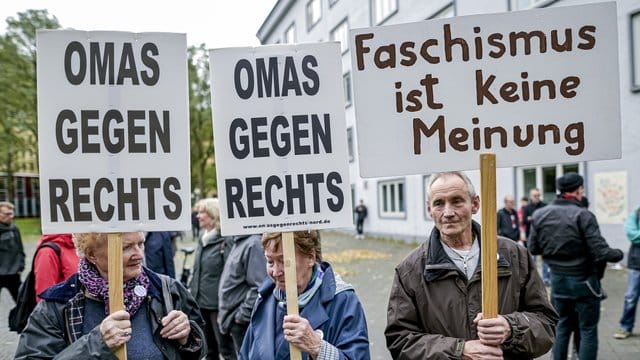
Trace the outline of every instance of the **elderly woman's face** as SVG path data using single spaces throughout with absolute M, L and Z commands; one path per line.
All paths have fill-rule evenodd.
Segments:
M 278 242 L 276 246 L 275 246 L 273 240 L 265 250 L 265 254 L 267 265 L 267 272 L 276 285 L 280 290 L 285 291 L 284 259 L 282 246 L 282 242 Z M 302 254 L 296 251 L 296 273 L 298 294 L 302 293 L 311 279 L 315 262 L 313 258 Z
M 142 232 L 122 233 L 123 253 L 123 280 L 125 281 L 135 277 L 141 273 L 144 256 L 144 236 Z M 96 250 L 86 255 L 88 260 L 95 264 L 102 276 L 106 279 L 108 278 L 108 245 L 106 241 L 100 244 Z
M 204 208 L 203 207 L 198 210 L 197 217 L 199 222 L 199 226 L 202 228 L 206 229 L 208 231 L 212 230 L 214 226 L 214 223 L 212 218 Z

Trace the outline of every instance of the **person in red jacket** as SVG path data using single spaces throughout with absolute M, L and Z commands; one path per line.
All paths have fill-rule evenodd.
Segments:
M 78 272 L 78 268 L 79 258 L 75 249 L 71 234 L 49 234 L 42 237 L 38 243 L 36 248 L 40 247 L 40 245 L 46 242 L 52 242 L 60 248 L 60 259 L 54 249 L 45 246 L 38 251 L 34 261 L 35 289 L 38 295 L 50 287 L 65 280 L 70 276 Z M 40 302 L 40 297 L 36 295 L 36 301 Z

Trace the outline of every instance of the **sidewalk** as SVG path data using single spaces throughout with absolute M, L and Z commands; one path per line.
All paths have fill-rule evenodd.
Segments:
M 375 360 L 387 359 L 391 358 L 386 348 L 384 334 L 388 297 L 395 267 L 415 247 L 400 242 L 372 239 L 357 240 L 351 235 L 335 232 L 322 232 L 323 256 L 346 281 L 353 284 L 363 304 L 367 317 L 371 347 L 371 358 Z M 602 302 L 601 317 L 599 328 L 599 349 L 598 360 L 640 360 L 640 321 L 636 329 L 636 335 L 624 340 L 613 339 L 612 335 L 616 328 L 622 308 L 624 293 L 626 289 L 626 270 L 618 270 L 608 269 L 603 284 L 610 297 Z M 3 290 L 0 295 L 0 360 L 13 359 L 18 337 L 15 333 L 8 331 L 7 322 L 8 312 L 14 305 L 7 290 Z M 183 254 L 178 251 L 175 260 L 177 277 L 182 273 Z M 25 243 L 25 252 L 30 263 L 35 247 L 35 242 Z M 196 245 L 192 240 L 186 240 L 177 244 L 179 247 Z M 551 359 L 548 354 L 539 359 Z M 188 259 L 189 263 L 193 261 L 193 254 Z

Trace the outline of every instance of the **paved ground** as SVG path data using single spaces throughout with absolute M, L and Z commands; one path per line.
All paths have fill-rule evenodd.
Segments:
M 414 247 L 403 243 L 368 238 L 363 240 L 355 239 L 351 236 L 335 232 L 324 232 L 323 237 L 323 255 L 346 280 L 354 285 L 365 309 L 368 322 L 372 359 L 391 359 L 385 347 L 383 332 L 386 323 L 386 306 L 394 268 Z M 626 287 L 626 271 L 608 269 L 604 281 L 604 285 L 610 297 L 602 303 L 602 314 L 599 328 L 600 334 L 598 360 L 638 360 L 640 356 L 640 335 L 636 335 L 626 340 L 615 340 L 610 336 L 616 329 L 622 306 L 622 301 Z M 12 359 L 17 345 L 17 334 L 8 331 L 6 320 L 10 309 L 14 304 L 7 291 L 3 290 L 0 296 L 0 319 L 0 360 Z M 33 253 L 35 241 L 24 243 L 29 263 Z M 183 254 L 178 252 L 176 259 L 177 274 L 181 273 Z M 185 246 L 193 246 L 194 242 L 186 240 L 178 243 L 178 247 Z M 548 355 L 540 359 L 551 359 Z M 191 255 L 187 260 L 193 260 Z

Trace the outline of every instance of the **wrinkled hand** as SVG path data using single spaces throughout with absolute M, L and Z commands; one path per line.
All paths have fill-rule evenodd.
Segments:
M 474 320 L 477 327 L 478 337 L 482 344 L 490 346 L 498 346 L 508 340 L 511 336 L 511 327 L 505 318 L 500 315 L 496 318 L 484 319 L 482 313 L 479 313 Z
M 288 315 L 284 317 L 283 328 L 285 340 L 298 348 L 303 352 L 309 353 L 312 358 L 316 358 L 320 351 L 322 342 L 319 335 L 313 330 L 308 321 L 308 320 L 297 315 Z
M 100 324 L 100 332 L 104 341 L 109 348 L 113 349 L 123 345 L 130 340 L 132 331 L 129 312 L 123 310 L 119 310 L 106 317 Z
M 462 357 L 462 359 L 467 360 L 503 360 L 503 355 L 502 350 L 498 347 L 494 346 L 490 346 L 482 344 L 480 340 L 469 340 L 465 342 Z
M 161 337 L 172 340 L 176 340 L 180 345 L 184 345 L 187 343 L 188 337 L 191 331 L 191 326 L 187 315 L 181 311 L 177 310 L 173 310 L 167 314 L 161 321 L 162 328 L 160 332 Z

